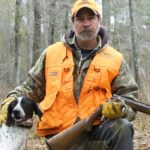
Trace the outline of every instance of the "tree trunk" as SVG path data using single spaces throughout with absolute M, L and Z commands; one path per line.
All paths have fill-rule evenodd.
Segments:
M 105 25 L 108 30 L 109 32 L 110 30 L 110 18 L 111 14 L 110 10 L 111 12 L 110 4 L 110 0 L 102 0 L 102 25 L 103 23 L 104 27 Z
M 139 69 L 140 71 L 140 63 L 139 52 L 138 50 L 136 41 L 137 41 L 136 37 L 136 33 L 135 24 L 133 12 L 133 1 L 131 0 L 129 0 L 129 7 L 130 23 L 130 27 L 131 37 L 132 45 L 133 53 L 134 67 L 135 79 L 139 86 L 140 82 L 140 76 L 139 71 L 140 73 Z
M 68 28 L 69 23 L 68 16 L 68 9 L 66 7 L 65 15 L 65 19 L 64 26 L 65 32 L 68 31 L 68 30 L 69 26 Z
M 72 3 L 68 0 L 66 0 L 64 4 L 64 9 L 65 7 L 64 12 L 65 16 L 64 19 L 65 17 L 64 24 L 64 29 L 65 33 L 68 31 L 69 27 L 69 22 L 70 16 L 68 16 L 68 12 L 70 11 L 70 7 L 69 2 Z
M 55 17 L 56 5 L 56 1 L 54 0 L 51 2 L 50 1 L 48 5 L 49 15 L 49 20 L 48 35 L 48 43 L 50 44 L 54 43 L 55 29 L 56 24 L 55 23 L 56 15 Z M 54 9 L 51 9 L 52 8 Z
M 44 17 L 43 22 L 43 32 L 44 34 L 43 39 L 44 47 L 47 47 L 49 45 L 48 38 L 48 30 L 49 22 L 48 15 L 49 17 L 48 11 L 49 11 L 48 6 L 47 2 L 48 4 L 47 0 L 43 0 L 43 11 L 44 9 L 43 14 L 43 19 Z
M 39 56 L 40 50 L 41 36 L 41 21 L 40 6 L 40 0 L 33 0 L 34 6 L 34 35 L 33 50 L 33 64 L 36 62 Z
M 32 67 L 33 61 L 33 49 L 32 51 L 33 45 L 33 11 L 32 7 L 33 9 L 32 4 L 32 0 L 28 0 L 27 5 L 27 25 L 28 31 L 27 35 L 28 33 L 27 37 L 28 36 L 27 40 L 28 54 L 28 62 L 27 60 L 28 64 L 28 69 Z
M 16 84 L 18 85 L 20 81 L 20 72 L 21 58 L 21 54 L 20 50 L 21 40 L 20 30 L 21 16 L 22 18 L 20 11 L 21 13 L 21 8 L 22 0 L 16 0 L 16 5 L 15 20 L 15 64 L 16 80 Z

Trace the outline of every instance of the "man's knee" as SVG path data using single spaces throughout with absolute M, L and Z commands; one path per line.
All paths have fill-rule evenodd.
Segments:
M 95 139 L 99 140 L 103 140 L 109 137 L 109 138 L 112 137 L 117 136 L 122 137 L 124 137 L 122 136 L 127 137 L 125 136 L 130 137 L 128 136 L 132 137 L 134 132 L 132 124 L 126 119 L 121 118 L 117 119 L 111 120 L 106 120 L 100 125 L 94 128 L 89 134 L 90 139 L 97 140 Z
M 121 130 L 126 132 L 127 131 L 131 131 L 133 135 L 133 127 L 131 123 L 126 119 L 122 118 L 120 118 L 118 119 L 112 120 L 112 122 L 110 126 L 112 129 L 117 130 Z

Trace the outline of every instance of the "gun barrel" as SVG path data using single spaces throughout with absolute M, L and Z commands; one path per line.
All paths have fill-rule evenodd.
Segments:
M 118 97 L 122 97 L 120 98 L 124 99 L 125 103 L 130 106 L 130 107 L 136 111 L 138 111 L 146 114 L 150 114 L 150 105 L 148 104 L 146 104 L 140 101 L 132 100 L 129 99 L 121 96 Z M 113 96 L 115 100 L 115 97 L 117 97 L 119 96 L 114 94 Z
M 130 106 L 135 110 L 143 113 L 150 114 L 150 105 L 142 103 L 142 102 L 137 101 L 133 100 L 125 99 L 125 103 Z

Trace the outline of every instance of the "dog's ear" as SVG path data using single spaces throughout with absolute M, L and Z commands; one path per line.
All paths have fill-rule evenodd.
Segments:
M 32 109 L 39 118 L 41 118 L 42 114 L 41 110 L 39 108 L 37 103 L 32 99 L 26 96 L 23 96 L 23 99 L 27 100 L 29 103 L 30 104 L 33 106 Z
M 38 104 L 34 102 L 34 111 L 36 115 L 40 118 L 42 117 L 42 113 L 38 106 Z
M 8 105 L 7 112 L 6 125 L 9 126 L 15 125 L 14 124 L 15 122 L 13 118 L 12 117 L 12 108 L 11 103 Z

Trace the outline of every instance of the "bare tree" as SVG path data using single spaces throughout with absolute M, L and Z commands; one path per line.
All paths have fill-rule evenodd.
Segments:
M 21 17 L 22 17 L 21 14 L 21 8 L 22 0 L 16 0 L 16 5 L 15 20 L 15 63 L 16 79 L 16 84 L 19 84 L 20 80 L 20 73 L 21 57 L 20 50 L 21 36 L 20 31 Z
M 35 62 L 39 56 L 40 51 L 41 37 L 41 20 L 40 5 L 40 0 L 33 0 L 34 6 L 34 34 L 33 49 L 33 63 L 35 63 Z
M 55 30 L 56 28 L 55 29 L 56 23 L 56 12 L 57 14 L 56 7 L 56 0 L 53 0 L 50 2 L 47 1 L 48 9 L 49 20 L 48 33 L 48 43 L 50 44 L 54 43 Z M 54 9 L 51 9 L 52 8 Z
M 102 0 L 102 23 L 105 24 L 103 25 L 107 27 L 108 31 L 110 31 L 110 21 L 111 13 L 110 4 L 110 0 Z
M 44 48 L 48 46 L 49 45 L 48 38 L 48 31 L 49 21 L 48 17 L 49 19 L 48 15 L 49 17 L 48 11 L 49 11 L 47 3 L 47 0 L 42 0 L 42 6 L 41 6 L 43 11 L 42 12 L 42 16 L 43 14 L 42 18 L 43 32 L 43 44 Z
M 70 0 L 66 0 L 63 5 L 64 9 L 64 19 L 63 23 L 64 21 L 64 26 L 63 27 L 65 32 L 68 31 L 69 28 L 71 28 L 71 19 L 69 15 L 68 15 L 70 11 L 72 5 L 74 1 Z
M 28 64 L 28 69 L 31 68 L 31 67 L 33 63 L 33 49 L 32 51 L 33 45 L 33 9 L 32 0 L 28 0 L 27 3 L 27 41 L 28 55 L 28 62 L 27 60 Z
M 140 73 L 139 75 L 140 70 L 139 72 L 140 67 L 140 63 L 139 52 L 137 47 L 136 38 L 136 33 L 135 24 L 133 12 L 133 1 L 131 0 L 129 0 L 129 6 L 130 22 L 130 26 L 131 36 L 132 46 L 133 52 L 134 68 L 136 82 L 137 82 L 139 86 L 140 84 Z

